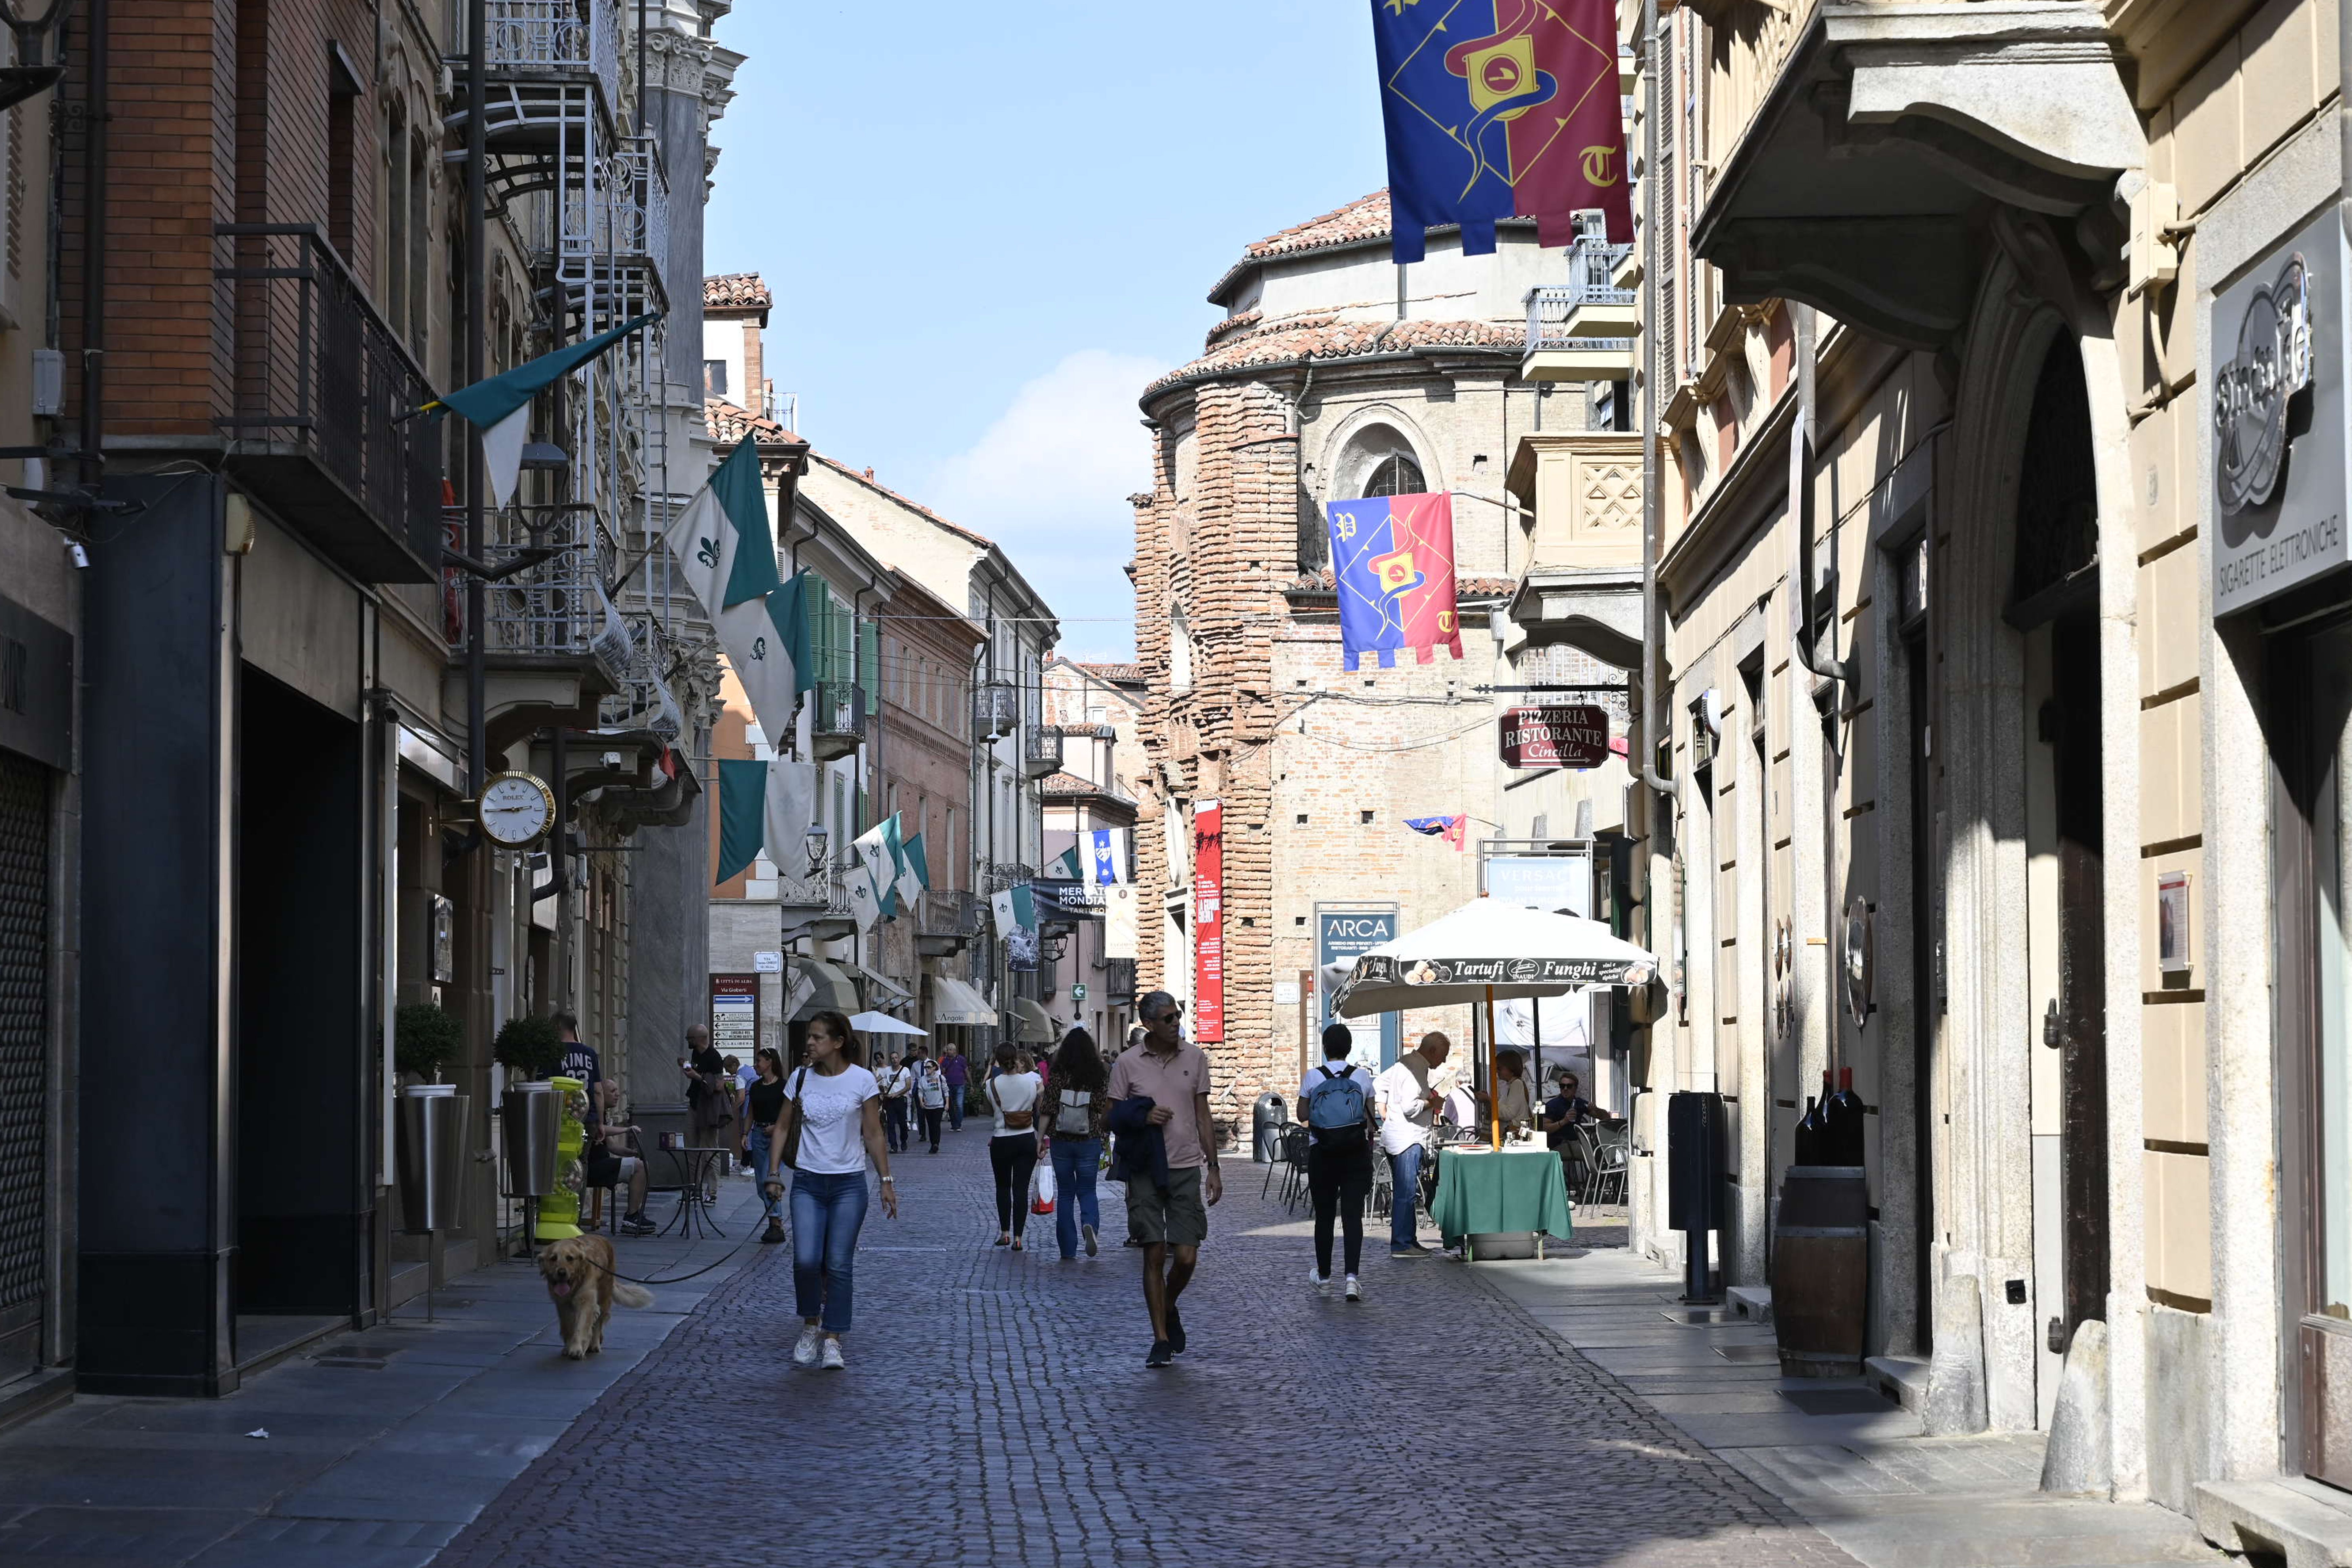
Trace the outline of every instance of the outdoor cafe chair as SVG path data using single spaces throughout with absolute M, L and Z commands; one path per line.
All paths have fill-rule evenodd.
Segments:
M 1591 1173 L 1588 1183 L 1586 1202 L 1593 1204 L 1626 1202 L 1630 1159 L 1630 1126 L 1622 1123 L 1614 1127 L 1603 1126 L 1594 1132 Z M 1613 1188 L 1615 1197 L 1608 1196 Z

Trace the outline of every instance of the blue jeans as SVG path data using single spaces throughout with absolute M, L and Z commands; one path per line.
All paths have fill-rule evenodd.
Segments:
M 804 1321 L 819 1319 L 825 1333 L 847 1333 L 852 1323 L 854 1252 L 868 1203 L 867 1176 L 862 1171 L 836 1174 L 795 1172 L 792 1191 L 793 1265 L 798 1312 Z
M 1403 1248 L 1417 1245 L 1417 1228 L 1415 1217 L 1418 1196 L 1418 1176 L 1424 1155 L 1423 1145 L 1415 1144 L 1405 1150 L 1390 1155 L 1393 1182 L 1391 1199 L 1391 1248 Z
M 764 1190 L 771 1177 L 770 1162 L 773 1129 L 754 1126 L 749 1136 L 749 1141 L 756 1183 L 762 1198 L 764 1217 L 770 1219 L 781 1219 L 783 1210 L 782 1197 L 769 1197 Z
M 1051 1165 L 1056 1186 L 1055 1226 L 1061 1258 L 1073 1259 L 1079 1249 L 1079 1224 L 1099 1229 L 1097 1186 L 1102 1147 L 1100 1139 L 1077 1140 L 1055 1137 L 1049 1144 Z
M 946 1108 L 950 1130 L 960 1130 L 964 1120 L 966 1085 L 952 1083 L 949 1085 Z

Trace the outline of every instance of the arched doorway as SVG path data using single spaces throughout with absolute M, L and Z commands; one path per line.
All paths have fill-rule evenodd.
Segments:
M 2105 1318 L 2109 1254 L 2102 706 L 2097 610 L 2098 501 L 2092 423 L 2080 344 L 2063 329 L 2049 343 L 2036 381 L 2019 470 L 2010 601 L 2003 616 L 2023 638 L 2029 1030 L 2038 1352 L 2037 1407 L 2047 1423 L 2064 1354 L 2081 1322 Z

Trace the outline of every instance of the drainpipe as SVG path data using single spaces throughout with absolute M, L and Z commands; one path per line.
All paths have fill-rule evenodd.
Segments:
M 486 268 L 486 142 L 487 0 L 471 0 L 468 7 L 466 215 L 466 357 L 468 385 L 485 376 Z M 479 572 L 467 572 L 467 680 L 469 795 L 479 800 L 487 770 L 486 586 Z M 468 423 L 462 437 L 466 456 L 467 550 L 476 562 L 486 559 L 485 472 L 478 433 Z
M 1790 458 L 1789 512 L 1795 524 L 1798 538 L 1800 625 L 1795 647 L 1802 666 L 1826 683 L 1850 683 L 1854 676 L 1852 664 L 1824 653 L 1818 643 L 1814 527 L 1814 490 L 1811 483 L 1817 433 L 1816 356 L 1816 315 L 1810 306 L 1787 301 L 1794 333 L 1799 405 L 1790 436 Z M 1836 644 L 1833 625 L 1830 645 Z
M 1639 761 L 1641 782 L 1654 794 L 1671 799 L 1675 785 L 1656 769 L 1660 741 L 1664 736 L 1662 697 L 1664 685 L 1664 629 L 1656 584 L 1661 522 L 1658 467 L 1659 368 L 1653 346 L 1649 371 L 1642 377 L 1643 566 L 1643 755 Z M 1661 243 L 1657 192 L 1658 119 L 1663 102 L 1657 66 L 1664 33 L 1656 0 L 1644 0 L 1648 63 L 1644 135 L 1643 231 L 1650 254 L 1644 259 L 1644 294 L 1656 301 L 1655 277 Z M 1653 321 L 1643 341 L 1650 347 L 1660 341 Z
M 106 296 L 105 267 L 110 246 L 107 204 L 109 137 L 110 40 L 109 0 L 90 0 L 84 181 L 82 354 L 82 399 L 79 473 L 83 485 L 94 490 L 101 481 Z

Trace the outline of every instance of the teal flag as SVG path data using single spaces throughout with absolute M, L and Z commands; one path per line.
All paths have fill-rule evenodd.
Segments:
M 903 850 L 904 856 L 913 871 L 921 889 L 928 891 L 931 885 L 931 878 L 928 864 L 928 857 L 924 833 L 919 832 L 904 841 Z
M 535 395 L 562 377 L 595 359 L 625 337 L 661 319 L 658 312 L 637 317 L 623 325 L 534 359 L 509 371 L 451 392 L 418 411 L 432 416 L 454 411 L 481 430 L 485 473 L 491 502 L 501 509 L 515 492 L 529 422 L 529 407 Z
M 715 883 L 724 883 L 751 865 L 760 853 L 764 842 L 768 763 L 762 761 L 722 759 L 719 761 L 719 805 L 720 822 L 719 862 Z
M 1076 847 L 1073 845 L 1060 855 L 1048 869 L 1046 873 L 1049 877 L 1074 880 L 1082 880 L 1081 862 Z
M 782 584 L 755 444 L 747 437 L 713 476 L 709 486 L 739 537 L 722 598 L 721 609 L 767 595 Z

